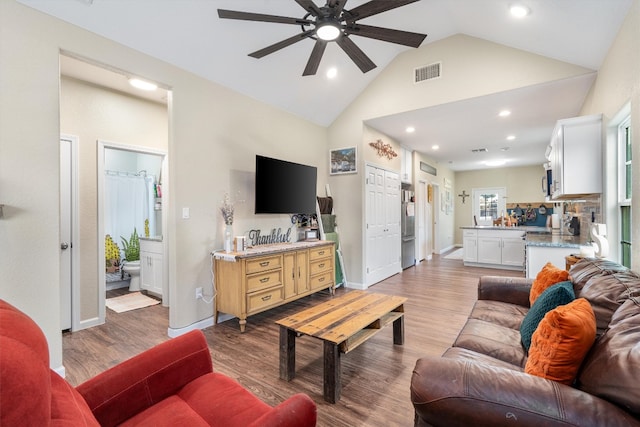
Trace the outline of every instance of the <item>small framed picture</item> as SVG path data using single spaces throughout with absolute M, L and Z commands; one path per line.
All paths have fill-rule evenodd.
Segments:
M 357 173 L 357 156 L 356 147 L 334 149 L 330 150 L 330 175 L 335 175 Z

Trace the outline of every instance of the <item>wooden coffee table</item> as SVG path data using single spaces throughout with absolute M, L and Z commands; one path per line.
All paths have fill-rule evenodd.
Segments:
M 280 327 L 280 378 L 289 381 L 295 377 L 295 338 L 299 335 L 308 335 L 322 340 L 324 349 L 324 382 L 323 391 L 326 402 L 335 403 L 340 399 L 341 389 L 341 372 L 340 355 L 352 351 L 387 325 L 393 322 L 393 340 L 395 345 L 404 345 L 404 309 L 403 305 L 407 298 L 361 291 L 351 291 L 343 295 L 287 317 L 276 322 Z

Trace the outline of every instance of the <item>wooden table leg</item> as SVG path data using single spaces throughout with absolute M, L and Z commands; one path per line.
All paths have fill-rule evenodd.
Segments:
M 335 403 L 340 399 L 341 391 L 341 372 L 340 353 L 338 345 L 324 340 L 324 377 L 323 392 L 325 401 L 331 403 Z
M 279 343 L 279 359 L 280 379 L 289 381 L 295 378 L 295 341 L 296 335 L 295 331 L 291 330 L 284 326 L 280 326 Z
M 394 344 L 399 345 L 403 345 L 404 343 L 404 316 L 401 316 L 393 322 L 393 338 Z

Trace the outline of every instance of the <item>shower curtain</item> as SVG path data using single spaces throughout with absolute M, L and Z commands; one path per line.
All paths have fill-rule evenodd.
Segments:
M 139 236 L 144 236 L 144 219 L 149 219 L 149 230 L 155 230 L 154 197 L 154 190 L 155 177 L 108 171 L 105 174 L 105 222 L 105 234 L 109 234 L 122 251 L 122 237 L 128 240 L 135 227 Z

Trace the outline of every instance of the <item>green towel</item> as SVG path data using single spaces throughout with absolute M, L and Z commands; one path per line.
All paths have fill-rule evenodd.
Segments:
M 344 280 L 342 272 L 341 264 L 339 261 L 337 253 L 336 252 L 335 259 L 335 282 L 336 286 L 339 284 L 343 284 Z M 334 242 L 336 243 L 335 247 L 337 252 L 339 242 L 338 241 L 338 234 L 334 232 L 326 233 L 325 231 L 325 240 Z
M 321 219 L 323 227 L 325 233 L 333 233 L 335 230 L 335 215 L 329 214 L 321 214 Z

